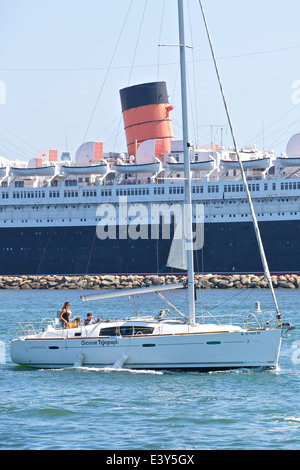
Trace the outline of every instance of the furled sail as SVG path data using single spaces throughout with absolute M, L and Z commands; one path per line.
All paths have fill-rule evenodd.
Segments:
M 189 218 L 190 215 L 187 209 L 188 205 L 184 205 L 183 215 L 182 220 L 180 219 L 175 227 L 174 235 L 170 249 L 166 267 L 172 267 L 181 270 L 188 270 L 187 259 L 187 251 L 196 251 L 203 248 L 204 240 L 204 205 L 200 203 L 195 204 L 194 219 L 194 223 L 195 231 L 192 231 L 192 238 L 188 239 L 186 235 L 188 233 L 187 226 L 190 223 Z
M 169 254 L 167 262 L 167 267 L 175 268 L 181 270 L 187 270 L 187 254 L 186 241 L 184 237 L 178 237 L 179 231 L 182 232 L 179 224 L 177 224 L 174 235 Z

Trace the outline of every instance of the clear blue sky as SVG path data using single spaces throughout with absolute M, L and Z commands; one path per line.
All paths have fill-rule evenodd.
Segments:
M 128 85 L 159 80 L 166 80 L 171 103 L 177 106 L 172 113 L 175 138 L 180 138 L 181 117 L 178 66 L 178 50 L 174 47 L 158 47 L 159 43 L 178 44 L 177 17 L 177 0 L 22 0 L 0 0 L 0 38 L 1 42 L 0 81 L 6 85 L 6 104 L 0 104 L 0 155 L 12 158 L 28 159 L 41 149 L 54 148 L 61 152 L 67 148 L 74 154 L 84 140 L 102 140 L 106 151 L 126 151 L 119 95 L 119 90 Z M 251 0 L 204 0 L 204 5 L 236 131 L 240 147 L 257 142 L 259 147 L 274 148 L 277 154 L 285 150 L 288 139 L 295 133 L 300 131 L 300 106 L 292 102 L 292 95 L 298 90 L 291 87 L 300 77 L 300 33 L 299 28 L 300 0 Z M 190 137 L 202 145 L 210 143 L 213 124 L 213 141 L 220 143 L 220 126 L 227 124 L 205 34 L 198 0 L 185 0 L 186 12 L 187 41 L 195 47 L 187 52 L 189 64 L 189 91 L 191 100 Z M 223 132 L 223 144 L 231 145 L 229 133 Z M 120 35 L 127 13 L 128 17 L 123 31 Z

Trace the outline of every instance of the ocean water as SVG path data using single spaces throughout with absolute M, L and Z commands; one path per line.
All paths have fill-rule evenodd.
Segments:
M 184 452 L 188 450 L 256 449 L 299 450 L 300 424 L 299 392 L 300 388 L 300 292 L 296 290 L 276 290 L 283 319 L 296 325 L 297 329 L 290 332 L 283 337 L 279 366 L 276 371 L 251 371 L 245 370 L 207 373 L 135 371 L 88 368 L 68 368 L 60 370 L 37 370 L 15 365 L 10 358 L 10 341 L 14 334 L 13 321 L 38 321 L 45 317 L 53 317 L 66 300 L 70 300 L 73 315 L 84 317 L 88 311 L 105 318 L 120 318 L 134 314 L 127 298 L 83 303 L 80 299 L 81 294 L 94 294 L 94 291 L 40 291 L 27 291 L 1 290 L 0 295 L 0 449 L 25 450 L 61 450 L 65 449 L 132 450 L 164 451 L 177 450 Z M 272 310 L 272 300 L 269 291 L 256 290 L 243 292 L 232 290 L 198 291 L 197 310 L 202 306 L 212 311 L 215 315 L 222 312 L 233 313 L 236 306 L 245 313 L 253 310 L 255 301 L 259 300 L 264 310 Z M 140 299 L 138 307 L 142 313 L 156 312 L 161 306 L 161 302 L 153 293 Z M 171 297 L 175 305 L 184 308 L 186 297 L 184 292 L 174 292 Z

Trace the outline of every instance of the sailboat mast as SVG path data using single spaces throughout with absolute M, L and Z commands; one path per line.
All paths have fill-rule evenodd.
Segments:
M 188 132 L 187 96 L 186 85 L 186 46 L 185 39 L 184 16 L 184 0 L 178 0 L 179 41 L 180 53 L 181 87 L 182 115 L 183 137 L 184 163 L 184 182 L 185 188 L 184 211 L 184 226 L 183 235 L 186 239 L 187 255 L 188 290 L 189 324 L 195 324 L 195 309 L 194 276 L 193 245 L 192 218 L 191 189 L 190 155 L 189 149 Z
M 268 265 L 262 241 L 258 224 L 253 205 L 252 200 L 245 173 L 241 159 L 236 139 L 230 114 L 225 95 L 224 89 L 222 83 L 216 58 L 214 51 L 210 34 L 202 2 L 202 0 L 199 0 L 206 31 L 212 55 L 218 79 L 219 85 L 221 92 L 230 128 L 235 150 L 238 160 L 240 168 L 241 174 L 245 189 L 250 209 L 251 214 L 256 237 L 257 239 L 260 255 L 262 263 L 264 270 L 265 277 L 267 278 L 268 284 L 271 291 L 275 308 L 277 315 L 277 319 L 280 320 L 281 318 L 274 290 Z

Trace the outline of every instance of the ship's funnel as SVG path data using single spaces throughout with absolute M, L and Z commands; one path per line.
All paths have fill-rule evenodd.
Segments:
M 166 84 L 165 82 L 154 82 L 137 85 L 125 88 L 120 91 L 123 118 L 127 144 L 128 155 L 136 155 L 136 151 L 139 145 L 146 140 L 153 139 L 162 139 L 162 153 L 170 152 L 170 141 L 173 139 L 172 126 L 170 111 L 174 108 L 169 105 Z

